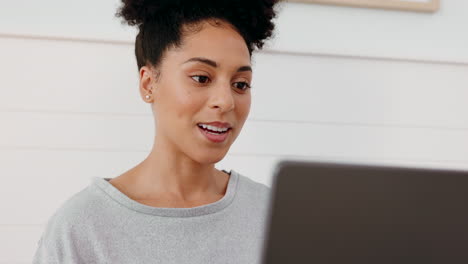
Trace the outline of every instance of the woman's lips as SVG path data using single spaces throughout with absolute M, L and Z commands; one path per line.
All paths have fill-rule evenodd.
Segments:
M 197 126 L 199 130 L 206 138 L 212 142 L 219 143 L 224 142 L 228 136 L 232 129 L 228 129 L 226 132 L 218 134 L 213 134 L 202 128 L 198 126 Z

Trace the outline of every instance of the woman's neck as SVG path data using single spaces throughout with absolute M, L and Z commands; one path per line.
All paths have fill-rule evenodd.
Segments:
M 216 169 L 213 164 L 206 165 L 195 162 L 186 156 L 166 148 L 155 146 L 145 160 L 126 172 L 110 181 L 114 186 L 132 199 L 142 203 L 158 207 L 191 207 L 214 202 L 222 198 L 225 194 L 229 179 L 229 175 Z

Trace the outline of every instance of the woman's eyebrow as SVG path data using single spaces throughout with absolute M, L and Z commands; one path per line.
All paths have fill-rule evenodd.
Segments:
M 206 64 L 215 68 L 219 66 L 218 65 L 215 61 L 205 58 L 201 57 L 193 57 L 182 63 L 183 64 L 190 62 L 200 62 Z M 247 71 L 251 71 L 252 73 L 252 69 L 251 66 L 242 66 L 238 68 L 237 72 Z
M 239 72 L 248 71 L 252 72 L 252 68 L 249 66 L 242 66 L 236 71 Z

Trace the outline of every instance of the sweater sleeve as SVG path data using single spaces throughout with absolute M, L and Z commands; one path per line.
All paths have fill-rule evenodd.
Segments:
M 35 264 L 59 264 L 59 263 L 57 259 L 57 254 L 56 250 L 52 247 L 48 246 L 43 239 L 44 235 L 41 235 L 41 236 L 37 244 L 37 248 L 35 254 L 34 254 L 32 263 Z
M 69 215 L 65 214 L 61 211 L 58 211 L 54 216 L 50 218 L 37 244 L 37 248 L 33 258 L 33 264 L 57 264 L 61 263 L 74 264 L 83 263 L 80 258 L 76 247 L 75 246 L 75 238 L 73 234 L 73 225 Z

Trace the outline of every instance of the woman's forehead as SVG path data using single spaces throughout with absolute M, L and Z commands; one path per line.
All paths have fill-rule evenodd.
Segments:
M 181 63 L 194 58 L 204 58 L 215 62 L 220 66 L 228 66 L 224 64 L 245 65 L 250 65 L 250 54 L 246 43 L 242 36 L 235 30 L 230 27 L 222 26 L 213 26 L 206 23 L 202 29 L 191 33 L 183 37 L 180 47 L 174 49 L 168 52 L 170 57 Z

